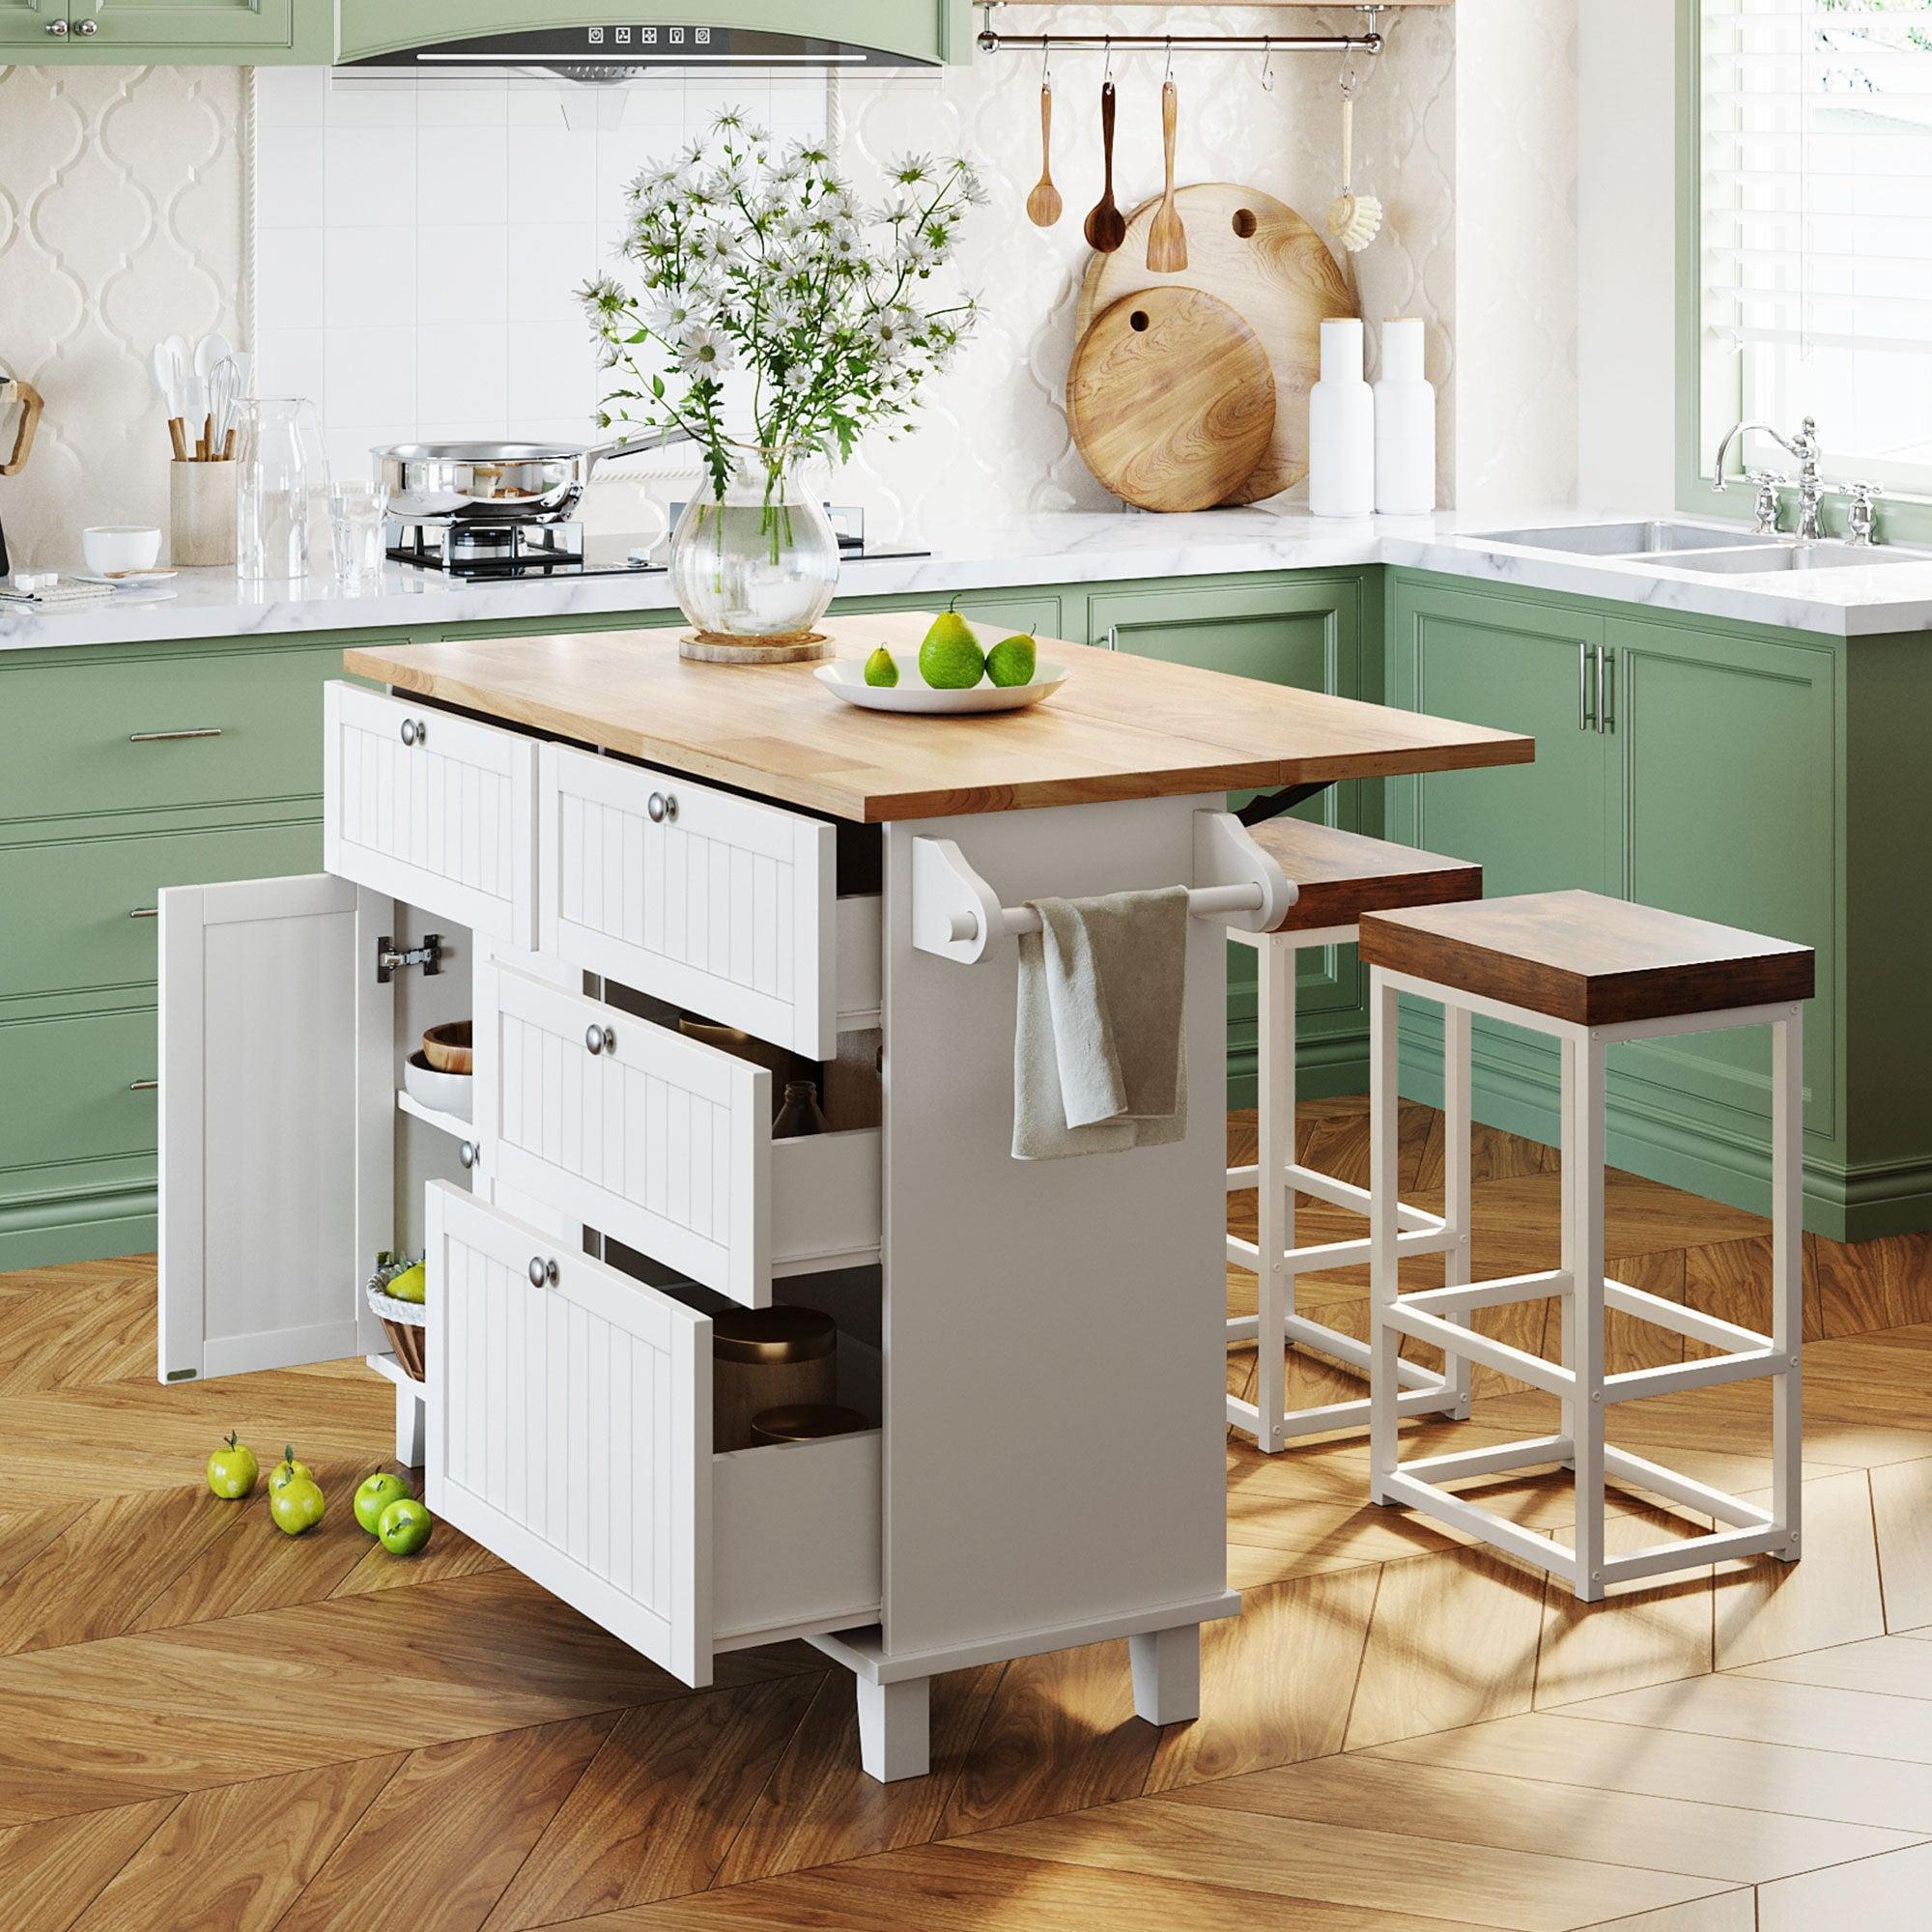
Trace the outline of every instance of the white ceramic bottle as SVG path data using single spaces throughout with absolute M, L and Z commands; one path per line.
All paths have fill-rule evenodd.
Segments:
M 1388 318 L 1382 325 L 1379 378 L 1374 385 L 1375 509 L 1384 515 L 1422 515 L 1435 508 L 1435 392 L 1424 376 L 1424 326 L 1419 318 Z
M 1330 319 L 1321 324 L 1321 376 L 1309 394 L 1309 509 L 1314 516 L 1361 518 L 1375 509 L 1375 402 L 1364 377 L 1363 326 L 1358 319 Z

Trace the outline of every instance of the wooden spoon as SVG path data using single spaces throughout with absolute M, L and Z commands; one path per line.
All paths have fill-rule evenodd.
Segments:
M 1039 180 L 1027 197 L 1026 212 L 1032 221 L 1042 228 L 1054 226 L 1063 213 L 1063 198 L 1050 177 L 1050 135 L 1052 109 L 1052 92 L 1050 83 L 1043 83 L 1040 92 L 1040 106 L 1042 167 Z
M 1116 108 L 1116 88 L 1110 80 L 1102 86 L 1101 114 L 1103 142 L 1104 183 L 1101 198 L 1086 217 L 1084 231 L 1087 242 L 1096 252 L 1110 253 L 1119 249 L 1124 241 L 1126 229 L 1125 217 L 1115 203 L 1113 191 L 1113 158 Z
M 1165 185 L 1162 199 L 1150 226 L 1147 248 L 1147 268 L 1151 271 L 1165 273 L 1183 271 L 1188 266 L 1185 231 L 1175 205 L 1174 162 L 1178 110 L 1178 91 L 1171 77 L 1164 82 L 1161 96 L 1165 164 Z

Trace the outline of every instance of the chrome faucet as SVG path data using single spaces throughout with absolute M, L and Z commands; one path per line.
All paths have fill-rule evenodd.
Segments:
M 1799 523 L 1795 533 L 1802 542 L 1821 537 L 1820 515 L 1823 488 L 1819 472 L 1820 451 L 1815 419 L 1805 416 L 1796 439 L 1788 439 L 1769 424 L 1756 420 L 1740 421 L 1727 432 L 1718 449 L 1712 476 L 1712 490 L 1720 494 L 1726 489 L 1724 466 L 1732 442 L 1753 430 L 1765 434 L 1799 462 Z M 1751 479 L 1758 485 L 1760 524 L 1768 489 L 1768 479 L 1754 472 Z

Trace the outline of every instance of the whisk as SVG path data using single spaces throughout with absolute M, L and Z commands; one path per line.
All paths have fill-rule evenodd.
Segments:
M 1342 78 L 1342 130 L 1343 136 L 1342 191 L 1330 205 L 1326 216 L 1329 233 L 1350 253 L 1362 251 L 1376 237 L 1383 220 L 1382 204 L 1376 196 L 1352 192 L 1352 125 L 1355 77 L 1346 67 Z

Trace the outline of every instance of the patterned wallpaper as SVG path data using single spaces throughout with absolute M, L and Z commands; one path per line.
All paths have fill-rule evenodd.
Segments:
M 374 243 L 367 199 L 333 193 L 327 157 L 336 108 L 302 104 L 322 77 L 266 74 L 260 174 L 261 312 L 238 313 L 244 267 L 242 76 L 217 70 L 14 69 L 0 71 L 0 359 L 47 395 L 44 434 L 26 475 L 0 483 L 0 514 L 21 554 L 71 559 L 85 521 L 163 519 L 165 438 L 144 365 L 156 334 L 220 325 L 243 343 L 252 320 L 278 383 L 310 369 L 315 391 L 372 356 L 410 394 L 392 433 L 432 426 L 483 434 L 517 423 L 561 435 L 572 418 L 486 386 L 472 412 L 426 407 L 418 372 L 447 373 L 441 336 L 472 352 L 565 319 L 475 312 L 376 314 L 328 264 L 360 260 L 349 231 Z M 1363 67 L 1357 115 L 1358 180 L 1385 201 L 1383 233 L 1356 262 L 1365 315 L 1420 314 L 1427 320 L 1429 371 L 1441 392 L 1441 500 L 1563 500 L 1575 487 L 1575 0 L 1486 0 L 1386 16 L 1390 51 Z M 1052 231 L 1032 228 L 1021 206 L 1038 168 L 1038 58 L 1009 52 L 939 74 L 836 76 L 824 85 L 826 123 L 860 180 L 903 149 L 973 151 L 993 188 L 966 246 L 965 278 L 986 298 L 989 323 L 903 441 L 868 444 L 834 487 L 838 498 L 866 503 L 880 536 L 914 535 L 1023 508 L 1109 506 L 1071 445 L 1062 400 L 1084 249 L 1079 220 L 1098 194 L 1098 55 L 1057 55 L 1054 171 L 1066 210 Z M 1332 55 L 1278 55 L 1265 80 L 1259 55 L 1188 54 L 1178 60 L 1180 178 L 1248 182 L 1319 217 L 1338 185 L 1340 69 Z M 517 267 L 503 287 L 529 279 L 512 207 L 469 197 L 458 236 L 411 212 L 387 259 L 411 288 L 448 289 L 417 248 L 448 243 Z M 1158 53 L 1118 57 L 1117 194 L 1126 207 L 1159 188 Z M 654 526 L 645 498 L 681 494 L 681 458 L 612 468 L 586 497 L 586 519 L 607 529 Z M 409 164 L 419 172 L 479 136 L 458 100 L 422 95 L 408 107 L 349 106 L 342 116 L 408 121 Z M 1009 3 L 1009 31 L 1147 32 L 1159 15 L 1141 8 Z M 591 234 L 639 142 L 592 135 L 577 141 L 582 230 Z M 323 400 L 344 462 L 374 438 L 348 384 Z M 1189 12 L 1191 32 L 1261 33 L 1281 15 L 1233 5 Z M 1308 31 L 1344 31 L 1361 17 L 1342 8 L 1294 16 Z M 683 126 L 689 101 L 643 116 L 647 139 Z M 313 180 L 317 212 L 294 214 Z
M 29 464 L 18 476 L 0 479 L 0 517 L 16 560 L 78 563 L 78 529 L 94 522 L 166 523 L 168 447 L 163 411 L 150 384 L 146 360 L 156 339 L 175 329 L 193 336 L 217 327 L 239 341 L 243 256 L 242 74 L 232 68 L 0 68 L 0 368 L 29 380 L 44 396 L 45 412 Z M 0 431 L 11 448 L 11 420 Z

